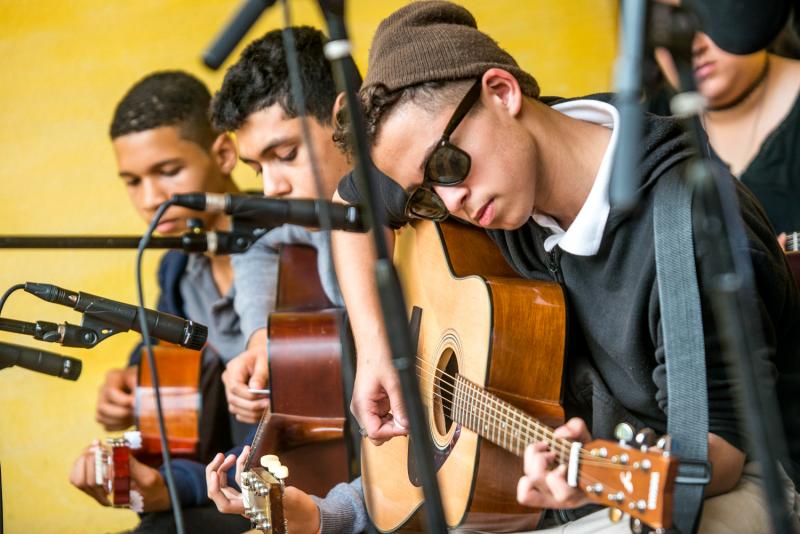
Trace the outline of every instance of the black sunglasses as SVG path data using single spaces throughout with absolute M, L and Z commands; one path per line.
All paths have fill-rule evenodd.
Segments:
M 448 141 L 451 135 L 478 100 L 481 92 L 482 80 L 478 78 L 458 105 L 438 142 L 424 163 L 423 182 L 409 191 L 405 207 L 405 213 L 407 217 L 439 221 L 446 219 L 449 213 L 442 199 L 433 189 L 433 185 L 452 186 L 462 183 L 468 175 L 471 167 L 471 159 L 468 153 Z

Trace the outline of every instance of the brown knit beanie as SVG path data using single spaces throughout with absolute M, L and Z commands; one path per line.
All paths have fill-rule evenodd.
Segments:
M 539 86 L 531 75 L 519 68 L 515 60 L 487 35 L 478 30 L 475 18 L 463 7 L 447 1 L 432 0 L 414 2 L 398 10 L 381 22 L 374 36 L 369 53 L 368 69 L 361 91 L 371 86 L 384 85 L 391 91 L 426 82 L 458 80 L 481 77 L 488 69 L 496 67 L 506 70 L 515 76 L 524 94 L 533 97 L 539 97 Z

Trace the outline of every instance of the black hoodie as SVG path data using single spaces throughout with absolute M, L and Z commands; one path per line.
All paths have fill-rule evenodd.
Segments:
M 570 334 L 564 392 L 567 415 L 584 417 L 595 438 L 612 438 L 615 424 L 625 421 L 637 428 L 647 426 L 662 434 L 666 429 L 667 388 L 654 252 L 653 215 L 654 187 L 663 180 L 679 180 L 692 153 L 680 124 L 673 119 L 646 116 L 639 200 L 635 211 L 611 209 L 598 252 L 592 256 L 575 256 L 556 248 L 547 254 L 542 246 L 549 232 L 531 220 L 514 231 L 491 230 L 487 231 L 514 269 L 528 279 L 557 280 L 564 288 L 569 310 Z M 759 312 L 769 350 L 762 355 L 762 387 L 776 387 L 792 459 L 800 459 L 800 396 L 795 394 L 800 386 L 800 351 L 791 336 L 800 330 L 800 296 L 783 254 L 760 205 L 744 186 L 734 180 L 748 239 L 748 251 L 753 263 L 759 300 Z M 709 414 L 709 430 L 742 450 L 745 446 L 734 403 L 731 378 L 725 367 L 708 300 L 702 293 L 702 274 L 699 269 L 706 355 Z M 384 176 L 381 189 L 392 226 L 401 225 L 405 194 L 397 184 Z M 341 182 L 338 192 L 346 201 L 357 203 L 359 196 L 351 175 Z M 593 95 L 589 98 L 609 102 L 612 95 Z

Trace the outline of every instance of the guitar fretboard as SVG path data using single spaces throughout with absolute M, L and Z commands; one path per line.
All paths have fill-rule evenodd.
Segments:
M 549 444 L 551 451 L 555 452 L 557 463 L 568 463 L 571 441 L 554 436 L 551 429 L 534 418 L 460 375 L 456 375 L 453 394 L 452 419 L 500 447 L 519 456 L 523 456 L 526 446 L 535 441 L 542 441 Z

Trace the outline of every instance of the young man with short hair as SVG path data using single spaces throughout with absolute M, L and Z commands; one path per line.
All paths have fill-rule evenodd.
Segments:
M 325 37 L 319 30 L 304 26 L 292 28 L 297 50 L 312 145 L 308 146 L 303 136 L 299 111 L 291 90 L 282 39 L 281 30 L 274 30 L 250 44 L 226 74 L 221 88 L 214 97 L 211 108 L 212 122 L 217 129 L 235 134 L 241 160 L 263 176 L 265 195 L 292 198 L 331 198 L 340 179 L 351 167 L 346 155 L 333 143 L 334 110 L 337 96 L 331 68 L 323 53 Z M 321 528 L 323 533 L 358 532 L 366 527 L 366 515 L 360 495 L 360 485 L 357 481 L 350 484 L 339 484 L 323 499 L 312 497 L 294 487 L 287 488 L 284 504 L 287 521 L 292 532 L 314 534 Z M 263 388 L 267 383 L 268 371 L 266 347 L 262 345 L 246 352 L 229 363 L 224 376 L 231 411 L 244 421 L 258 421 L 265 405 L 247 388 Z M 328 297 L 333 303 L 342 303 L 329 259 L 328 237 L 324 232 L 312 231 L 292 225 L 285 225 L 269 232 L 254 245 L 254 254 L 263 256 L 264 261 L 247 263 L 265 266 L 276 256 L 280 243 L 300 243 L 314 245 L 318 251 L 318 270 Z M 209 496 L 223 513 L 236 514 L 244 512 L 241 496 L 235 487 L 233 468 L 237 461 L 240 471 L 249 449 L 231 451 L 226 457 L 220 454 L 207 466 L 206 475 Z M 311 153 L 312 146 L 321 180 L 322 191 L 317 190 Z M 242 271 L 237 268 L 237 279 Z
M 118 104 L 111 125 L 110 132 L 119 172 L 133 205 L 144 221 L 149 223 L 160 205 L 174 194 L 191 192 L 236 193 L 238 189 L 230 176 L 236 161 L 236 150 L 231 138 L 214 130 L 206 116 L 211 96 L 203 83 L 185 72 L 167 71 L 148 75 L 133 86 Z M 160 292 L 157 308 L 161 311 L 190 318 L 209 327 L 209 347 L 204 356 L 204 372 L 214 373 L 220 358 L 225 361 L 242 352 L 253 331 L 264 328 L 266 310 L 235 304 L 234 270 L 228 257 L 170 251 L 162 257 L 158 273 Z M 219 531 L 239 532 L 248 525 L 246 521 L 219 514 L 209 503 L 205 495 L 203 464 L 175 459 L 173 466 L 177 488 L 188 526 L 197 529 L 201 526 Z M 134 396 L 139 353 L 135 350 L 128 368 L 109 371 L 98 396 L 97 419 L 107 430 L 124 430 L 133 424 Z M 162 472 L 131 459 L 131 478 L 134 486 L 142 495 L 145 514 L 137 532 L 168 528 L 172 521 L 169 497 Z M 197 212 L 174 206 L 165 212 L 156 230 L 161 234 L 177 235 L 186 231 L 188 218 L 199 218 L 207 230 L 229 230 L 228 216 L 207 212 Z M 94 454 L 90 449 L 76 460 L 70 478 L 73 484 L 103 505 L 110 505 L 103 489 L 96 485 L 94 475 Z M 228 415 L 223 412 L 221 421 L 211 420 L 211 412 L 201 413 L 201 435 L 221 429 L 228 436 Z M 240 293 L 250 293 L 266 286 L 263 280 L 250 280 L 251 286 L 236 284 Z M 208 437 L 207 449 L 216 450 L 230 441 L 218 435 Z M 220 397 L 222 387 L 216 387 L 216 392 L 204 391 L 204 398 Z M 245 327 L 241 314 L 258 319 Z
M 351 168 L 347 158 L 332 142 L 334 104 L 337 97 L 332 71 L 323 54 L 324 36 L 319 30 L 306 26 L 293 28 L 305 98 L 311 147 L 305 141 L 298 109 L 293 97 L 283 51 L 282 30 L 274 30 L 247 46 L 237 63 L 231 66 L 211 105 L 211 119 L 216 129 L 235 134 L 240 160 L 262 176 L 265 196 L 284 198 L 331 198 L 339 180 Z M 272 230 L 256 242 L 246 258 L 233 257 L 238 277 L 244 280 L 251 276 L 276 278 L 278 247 L 285 243 L 308 244 L 318 249 L 318 269 L 323 286 L 331 302 L 341 303 L 330 258 L 329 236 L 324 232 L 312 231 L 293 225 L 283 225 Z M 229 364 L 223 377 L 231 411 L 242 421 L 257 422 L 266 406 L 264 397 L 249 392 L 247 388 L 264 389 L 267 385 L 266 336 L 263 330 L 257 333 L 261 340 L 255 347 Z M 318 191 L 311 160 L 312 150 L 317 161 L 322 190 Z M 274 292 L 265 306 L 269 310 L 274 309 Z
M 638 209 L 625 211 L 609 206 L 608 187 L 618 128 L 618 117 L 611 94 L 572 100 L 540 99 L 538 83 L 489 37 L 479 31 L 472 15 L 460 6 L 444 1 L 423 1 L 405 6 L 383 21 L 375 34 L 361 95 L 374 164 L 387 175 L 382 184 L 385 207 L 398 226 L 414 218 L 438 219 L 449 215 L 486 229 L 511 266 L 524 277 L 557 281 L 564 287 L 570 315 L 572 345 L 585 348 L 566 355 L 565 407 L 571 419 L 556 431 L 559 436 L 586 442 L 590 437 L 611 438 L 619 418 L 664 433 L 667 421 L 666 369 L 653 246 L 653 198 L 657 186 L 681 179 L 692 152 L 678 123 L 669 119 L 646 118 Z M 337 268 L 357 345 L 358 369 L 352 407 L 364 430 L 375 444 L 405 433 L 407 425 L 398 380 L 390 359 L 385 333 L 374 319 L 380 313 L 372 271 L 371 246 L 365 237 L 338 233 L 335 237 Z M 708 457 L 713 467 L 701 529 L 723 524 L 724 514 L 737 509 L 743 514 L 742 531 L 755 532 L 767 525 L 765 504 L 759 500 L 757 466 L 745 462 L 745 443 L 734 406 L 736 381 L 728 374 L 707 298 L 702 300 L 708 392 Z M 790 388 L 800 377 L 798 350 L 790 335 L 800 327 L 800 297 L 761 208 L 744 188 L 736 186 L 759 290 L 759 311 L 770 348 L 758 363 L 772 377 L 763 387 L 776 387 L 784 410 L 785 431 L 795 460 L 800 447 L 800 407 Z M 518 500 L 525 505 L 551 509 L 577 508 L 588 502 L 579 491 L 568 486 L 564 469 L 547 470 L 554 456 L 543 443 L 534 443 L 526 451 L 525 472 L 518 485 Z M 359 202 L 359 189 L 350 176 L 341 183 L 337 193 L 348 202 Z M 584 531 L 612 528 L 602 511 Z M 546 521 L 559 522 L 555 514 L 546 514 Z M 797 497 L 787 486 L 788 499 Z

